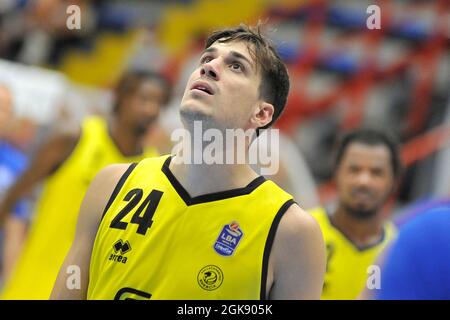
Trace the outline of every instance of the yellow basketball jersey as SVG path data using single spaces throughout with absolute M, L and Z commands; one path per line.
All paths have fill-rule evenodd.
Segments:
M 388 243 L 395 237 L 396 232 L 396 228 L 391 222 L 387 222 L 384 227 L 384 232 L 381 240 L 377 243 L 369 247 L 361 248 L 356 246 L 339 230 L 333 226 L 325 209 L 321 207 L 309 211 L 318 222 L 321 228 L 326 245 L 327 253 L 327 267 L 321 299 L 329 299 L 338 300 L 342 299 L 351 300 L 357 298 L 366 286 L 366 282 L 369 274 L 368 268 L 375 263 L 377 257 Z
M 293 202 L 292 197 L 273 182 L 260 176 L 245 187 L 223 192 L 208 194 L 192 198 L 171 173 L 169 166 L 171 155 L 157 158 L 145 159 L 136 165 L 132 165 L 121 179 L 106 207 L 95 241 L 91 258 L 88 293 L 88 299 L 254 299 L 265 298 L 268 260 L 276 229 L 282 216 Z
M 153 148 L 146 150 L 143 155 L 134 157 L 124 157 L 110 138 L 106 121 L 99 117 L 89 117 L 83 122 L 81 136 L 75 148 L 69 157 L 45 182 L 43 190 L 37 205 L 36 212 L 24 249 L 12 277 L 5 287 L 2 297 L 4 299 L 48 299 L 60 268 L 71 245 L 74 238 L 78 212 L 85 192 L 94 176 L 105 166 L 114 163 L 124 163 L 141 160 L 145 157 L 156 156 L 157 152 Z

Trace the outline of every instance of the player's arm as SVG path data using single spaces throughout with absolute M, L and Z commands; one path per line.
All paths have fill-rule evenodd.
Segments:
M 9 214 L 12 212 L 17 201 L 24 197 L 35 185 L 49 175 L 50 175 L 53 170 L 62 164 L 73 151 L 79 138 L 79 131 L 74 131 L 72 132 L 59 133 L 52 136 L 46 143 L 42 144 L 27 168 L 23 173 L 9 189 L 0 203 L 0 224 L 2 224 Z
M 274 240 L 269 260 L 269 278 L 272 277 L 272 281 L 268 282 L 269 294 L 268 298 L 273 299 L 320 299 L 323 285 L 326 263 L 326 255 L 324 241 L 320 228 L 315 219 L 303 210 L 298 205 L 294 204 L 286 211 L 280 222 Z
M 91 254 L 98 227 L 100 223 L 103 212 L 119 181 L 129 167 L 129 164 L 114 164 L 106 167 L 98 173 L 91 183 L 86 193 L 80 208 L 74 241 L 70 249 L 60 270 L 51 295 L 50 299 L 86 299 L 89 279 L 89 269 Z M 66 284 L 73 280 L 73 275 L 79 271 L 80 280 L 80 288 Z

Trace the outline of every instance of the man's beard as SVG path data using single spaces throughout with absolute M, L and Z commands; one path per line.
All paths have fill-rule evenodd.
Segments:
M 352 206 L 345 203 L 341 203 L 341 204 L 347 213 L 353 218 L 357 220 L 369 220 L 374 217 L 377 213 L 379 209 L 378 207 L 372 208 L 356 208 Z
M 191 151 L 193 157 L 194 147 L 196 152 L 200 152 L 202 154 L 206 147 L 210 142 L 203 140 L 204 134 L 207 130 L 213 129 L 221 131 L 222 134 L 225 134 L 225 130 L 220 126 L 214 118 L 210 115 L 197 110 L 181 109 L 180 112 L 180 117 L 185 129 L 190 135 L 189 148 Z
M 200 111 L 194 110 L 185 109 L 181 109 L 180 112 L 181 121 L 182 121 L 186 129 L 192 133 L 194 128 L 194 122 L 201 122 L 203 131 L 210 129 L 217 129 L 225 133 L 225 126 L 220 124 L 210 115 Z
M 233 158 L 231 163 L 228 162 L 231 157 L 237 157 L 237 151 L 231 152 L 230 158 L 227 158 L 228 154 L 228 149 L 236 148 L 236 145 L 242 145 L 236 141 L 233 135 L 233 127 L 217 121 L 212 115 L 197 110 L 181 109 L 180 116 L 184 126 L 184 130 L 189 133 L 184 140 L 183 149 L 183 154 L 190 155 L 190 159 L 191 163 L 198 164 L 200 154 L 202 158 L 202 163 L 217 163 L 226 164 L 236 163 Z M 198 160 L 193 160 L 195 158 Z
M 154 122 L 156 121 L 157 117 L 155 117 L 157 116 L 153 117 L 144 122 L 139 123 L 133 128 L 133 132 L 136 137 L 141 137 L 147 134 L 147 133 Z

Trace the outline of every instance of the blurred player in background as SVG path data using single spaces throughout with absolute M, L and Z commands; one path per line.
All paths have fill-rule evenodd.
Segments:
M 319 227 L 315 221 L 295 203 L 291 196 L 271 181 L 257 174 L 245 163 L 207 163 L 193 164 L 182 159 L 183 150 L 176 155 L 143 160 L 137 164 L 108 166 L 93 180 L 81 207 L 75 240 L 60 272 L 51 298 L 62 299 L 255 299 L 319 299 L 322 288 L 325 265 L 325 249 Z M 285 105 L 289 88 L 289 80 L 286 68 L 271 44 L 257 29 L 242 26 L 215 32 L 208 38 L 201 58 L 187 83 L 180 108 L 181 120 L 193 139 L 197 138 L 193 132 L 196 120 L 206 129 L 214 129 L 224 134 L 226 130 L 267 128 L 279 117 Z M 81 289 L 71 291 L 66 287 L 67 267 L 78 264 L 81 270 Z M 243 144 L 242 154 L 247 155 L 250 142 L 246 139 Z M 235 149 L 233 145 L 220 146 L 220 153 Z M 188 141 L 194 145 L 202 141 Z
M 378 255 L 383 249 L 395 236 L 395 227 L 391 222 L 387 222 L 381 209 L 394 189 L 400 170 L 400 163 L 397 146 L 388 136 L 381 132 L 367 129 L 360 129 L 347 134 L 338 146 L 335 165 L 335 179 L 337 187 L 338 198 L 337 209 L 332 211 L 322 207 L 311 210 L 311 214 L 316 218 L 320 225 L 324 236 L 327 250 L 327 271 L 325 277 L 322 299 L 356 299 L 365 286 L 368 273 L 368 269 L 375 261 Z
M 0 202 L 7 191 L 17 178 L 26 168 L 28 164 L 28 160 L 26 155 L 9 140 L 14 129 L 15 119 L 13 115 L 13 108 L 12 95 L 8 88 L 0 84 Z M 14 207 L 9 208 L 11 212 L 5 222 L 3 230 L 4 234 L 2 246 L 2 277 L 2 281 L 8 277 L 16 261 L 17 257 L 16 252 L 20 252 L 24 240 L 26 235 L 27 226 L 29 221 L 29 204 L 25 199 L 17 202 Z
M 120 80 L 115 92 L 116 98 L 112 115 L 107 121 L 99 117 L 90 117 L 84 120 L 80 130 L 55 133 L 40 149 L 28 169 L 7 193 L 0 207 L 1 218 L 5 219 L 14 204 L 39 182 L 45 179 L 45 184 L 37 206 L 36 215 L 21 257 L 11 279 L 6 284 L 3 299 L 48 299 L 59 269 L 73 240 L 79 207 L 85 192 L 90 182 L 98 171 L 108 164 L 135 161 L 158 154 L 155 148 L 144 148 L 143 139 L 158 117 L 160 109 L 167 101 L 169 96 L 169 86 L 165 79 L 157 73 L 139 71 L 128 73 Z

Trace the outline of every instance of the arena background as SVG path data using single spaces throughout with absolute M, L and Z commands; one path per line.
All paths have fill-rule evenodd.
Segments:
M 252 0 L 203 0 L 117 1 L 0 0 L 0 83 L 7 85 L 13 93 L 15 113 L 20 119 L 13 136 L 14 143 L 32 156 L 35 149 L 55 126 L 77 125 L 88 113 L 107 114 L 111 98 L 111 90 L 121 73 L 130 68 L 160 70 L 174 83 L 174 94 L 170 104 L 161 117 L 161 123 L 168 133 L 180 126 L 177 110 L 189 72 L 197 61 L 204 36 L 213 30 L 243 22 L 253 24 L 259 20 L 266 22 L 266 31 L 274 41 L 280 54 L 289 67 L 291 89 L 287 108 L 278 124 L 285 142 L 281 156 L 285 164 L 278 180 L 299 199 L 299 203 L 308 208 L 320 203 L 333 204 L 335 193 L 331 180 L 333 145 L 339 134 L 349 129 L 364 126 L 375 127 L 393 134 L 401 142 L 404 171 L 398 190 L 385 210 L 400 224 L 433 199 L 442 199 L 450 197 L 450 51 L 449 4 L 446 0 L 426 1 L 399 0 L 387 1 L 341 0 L 332 1 Z M 73 3 L 81 8 L 81 30 L 69 30 L 65 24 L 69 14 L 65 10 Z M 381 8 L 381 29 L 369 30 L 366 23 L 370 15 L 366 10 L 373 3 Z

